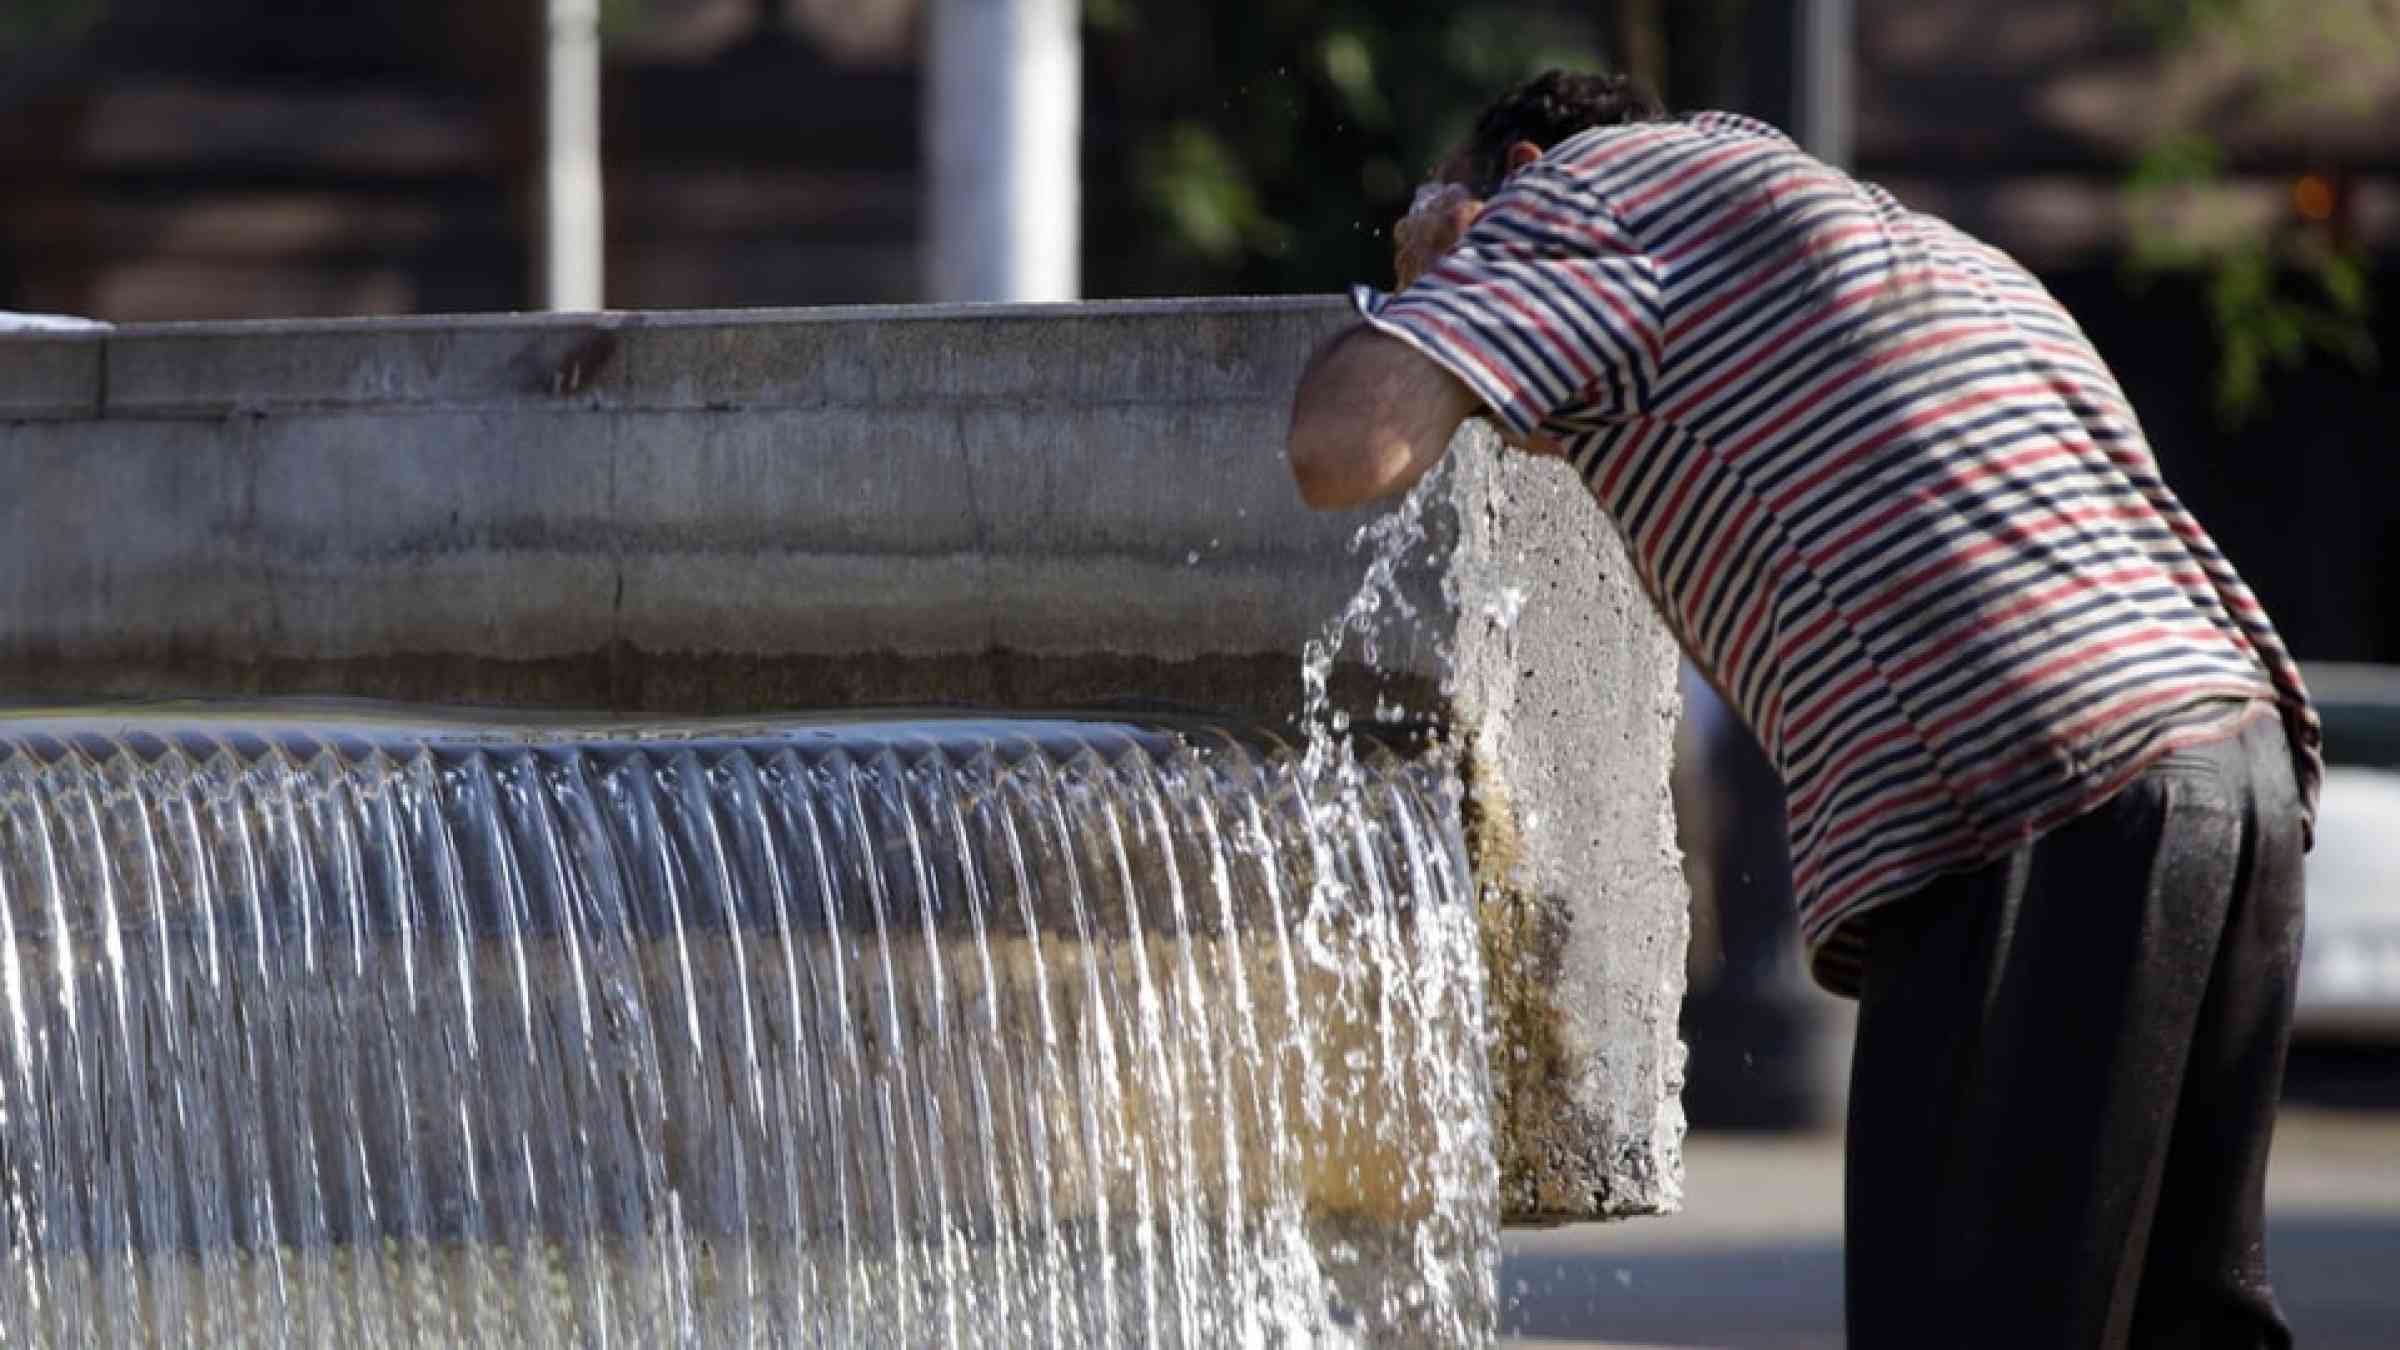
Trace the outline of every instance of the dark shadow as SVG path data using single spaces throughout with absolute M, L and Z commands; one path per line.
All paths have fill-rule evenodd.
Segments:
M 2400 1110 L 2400 1046 L 2362 1042 L 2301 1044 L 2293 1047 L 2287 1067 L 2284 1096 L 2286 1101 L 2349 1110 Z M 2395 1157 L 2394 1166 L 2400 1166 L 2400 1156 Z

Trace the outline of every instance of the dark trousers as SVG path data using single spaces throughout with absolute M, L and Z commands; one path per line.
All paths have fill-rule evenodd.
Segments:
M 1847 1145 L 1847 1316 L 1853 1348 L 2004 1347 L 2033 1350 L 2131 1346 L 2282 1347 L 2292 1340 L 2265 1275 L 2263 1185 L 2287 1045 L 2302 929 L 2302 823 L 2285 736 L 2272 715 L 2254 718 L 2239 735 L 2167 756 L 2107 803 L 1981 871 L 1945 879 L 1884 911 L 1872 932 L 1859 1013 Z

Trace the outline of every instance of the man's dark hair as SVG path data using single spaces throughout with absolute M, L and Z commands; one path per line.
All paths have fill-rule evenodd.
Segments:
M 1622 74 L 1583 73 L 1552 69 L 1520 85 L 1489 105 L 1479 116 L 1469 142 L 1453 163 L 1450 177 L 1483 199 L 1497 192 L 1507 174 L 1506 156 L 1510 145 L 1527 141 L 1546 151 L 1574 135 L 1593 128 L 1658 120 L 1666 115 L 1661 100 L 1636 81 Z

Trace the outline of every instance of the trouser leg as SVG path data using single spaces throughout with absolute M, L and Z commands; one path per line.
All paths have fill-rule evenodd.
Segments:
M 1855 1054 L 1847 1188 L 1849 1311 L 1853 1346 L 2113 1346 L 2127 1343 L 2170 1160 L 2178 1197 L 2192 1187 L 2239 1191 L 2222 1147 L 2177 1146 L 2178 1105 L 2188 1096 L 2211 1099 L 2228 1091 L 2225 1074 L 2256 1091 L 2269 1066 L 2261 1055 L 2193 1053 L 2205 1030 L 2225 1024 L 2227 1041 L 2271 1034 L 2244 997 L 2212 996 L 2221 964 L 2250 969 L 2249 956 L 2219 957 L 2226 946 L 2250 944 L 2238 905 L 2262 844 L 2242 741 L 2173 755 L 2109 802 L 1989 869 L 1940 882 L 1890 910 L 1872 936 Z M 2268 1119 L 2224 1125 L 2263 1161 Z
M 2302 842 L 2285 744 L 2280 735 L 2259 735 L 2255 724 L 2248 746 L 2259 808 L 2242 861 L 2234 902 L 2188 1061 L 2134 1318 L 2132 1345 L 2196 1350 L 2290 1346 L 2291 1336 L 2267 1280 L 2264 1239 L 2265 1180 L 2296 990 L 2303 921 Z

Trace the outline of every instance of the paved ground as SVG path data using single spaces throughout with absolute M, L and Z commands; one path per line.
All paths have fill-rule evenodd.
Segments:
M 1687 1143 L 1687 1211 L 1669 1219 L 1510 1232 L 1503 1265 L 1504 1327 L 1522 1350 L 1561 1350 L 1570 1345 L 1713 1347 L 1776 1350 L 1841 1346 L 1840 1161 L 1838 1136 L 1693 1136 Z M 2270 1179 L 2270 1267 L 2301 1344 L 2316 1350 L 2383 1350 L 2400 1342 L 2400 1112 L 2286 1107 Z

